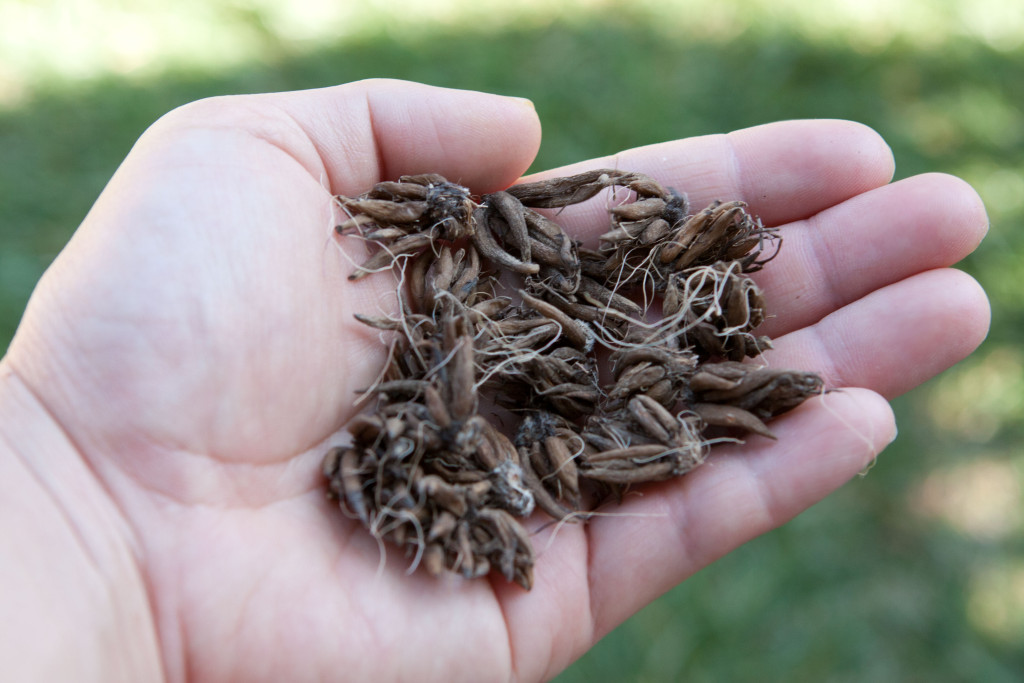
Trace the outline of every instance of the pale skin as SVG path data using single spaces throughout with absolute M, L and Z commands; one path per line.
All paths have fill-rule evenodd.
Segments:
M 746 541 L 792 518 L 862 471 L 896 435 L 888 400 L 963 359 L 983 340 L 990 318 L 985 294 L 970 277 L 949 267 L 973 250 L 988 228 L 984 207 L 972 189 L 957 178 L 932 173 L 891 184 L 893 157 L 879 135 L 861 125 L 837 121 L 788 122 L 641 148 L 551 172 L 560 175 L 598 165 L 641 171 L 688 193 L 694 206 L 737 197 L 785 236 L 782 253 L 759 277 L 774 316 L 763 329 L 777 341 L 768 359 L 775 366 L 821 371 L 834 391 L 773 422 L 777 443 L 755 436 L 743 447 L 721 447 L 708 464 L 682 479 L 644 488 L 605 518 L 538 531 L 535 585 L 529 593 L 496 577 L 472 582 L 407 573 L 407 560 L 393 551 L 381 569 L 377 543 L 326 501 L 318 462 L 355 413 L 354 392 L 370 383 L 383 358 L 375 335 L 352 318 L 393 305 L 388 274 L 350 283 L 345 277 L 367 252 L 359 242 L 332 237 L 332 194 L 354 195 L 403 173 L 437 172 L 483 193 L 513 184 L 531 163 L 541 140 L 537 112 L 523 100 L 379 80 L 305 92 L 212 99 L 171 112 L 143 135 L 38 287 L 0 370 L 0 624 L 0 658 L 11 680 L 196 681 L 415 680 L 541 680 L 555 675 L 626 618 L 678 582 Z M 592 238 L 604 229 L 599 202 L 566 210 L 561 217 L 578 238 Z

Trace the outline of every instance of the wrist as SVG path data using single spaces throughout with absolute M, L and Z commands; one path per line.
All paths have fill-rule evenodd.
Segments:
M 5 361 L 0 363 L 0 542 L 5 559 L 0 565 L 0 613 L 4 614 L 0 647 L 0 658 L 11 680 L 60 680 L 147 681 L 163 679 L 158 646 L 144 578 L 132 549 L 130 527 L 63 429 Z

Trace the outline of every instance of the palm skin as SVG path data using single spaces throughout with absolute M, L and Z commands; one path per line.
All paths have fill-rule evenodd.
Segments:
M 605 164 L 643 172 L 689 193 L 695 207 L 716 198 L 745 198 L 768 225 L 783 225 L 784 251 L 759 277 L 775 316 L 766 326 L 778 343 L 767 359 L 774 365 L 822 371 L 835 391 L 772 423 L 779 442 L 754 438 L 743 448 L 721 448 L 707 465 L 681 480 L 651 486 L 601 519 L 538 530 L 535 586 L 529 593 L 499 579 L 471 582 L 406 573 L 407 561 L 393 550 L 381 565 L 378 544 L 325 500 L 318 461 L 356 411 L 354 391 L 369 384 L 383 360 L 376 335 L 352 318 L 392 307 L 394 281 L 384 274 L 351 284 L 345 277 L 365 254 L 358 242 L 334 239 L 332 194 L 359 194 L 377 181 L 407 173 L 438 172 L 484 193 L 512 184 L 529 165 L 540 141 L 533 108 L 517 100 L 389 82 L 366 82 L 317 91 L 210 100 L 173 112 L 144 135 L 37 290 L 4 363 L 3 391 L 21 391 L 66 439 L 110 503 L 118 522 L 98 534 L 126 548 L 148 611 L 138 631 L 155 643 L 158 672 L 170 680 L 536 680 L 553 676 L 629 615 L 698 568 L 805 509 L 861 470 L 895 435 L 886 398 L 908 389 L 967 355 L 985 335 L 988 312 L 983 293 L 964 274 L 945 268 L 973 249 L 987 227 L 983 208 L 969 186 L 946 176 L 919 177 L 890 185 L 891 155 L 877 136 L 861 126 L 840 122 L 794 122 L 644 148 L 558 172 Z M 583 239 L 601 232 L 600 207 L 580 206 L 562 216 Z M 82 528 L 91 521 L 72 501 L 63 503 Z

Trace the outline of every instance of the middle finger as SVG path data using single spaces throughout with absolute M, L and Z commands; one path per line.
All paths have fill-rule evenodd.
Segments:
M 871 292 L 927 270 L 951 266 L 973 251 L 986 233 L 988 222 L 984 207 L 976 192 L 964 181 L 942 173 L 917 176 L 866 192 L 811 217 L 782 227 L 783 243 L 778 256 L 753 277 L 764 291 L 770 317 L 756 332 L 775 337 L 807 326 Z

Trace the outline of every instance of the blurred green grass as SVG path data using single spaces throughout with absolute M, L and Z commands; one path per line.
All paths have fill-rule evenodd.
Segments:
M 891 23 L 847 27 L 821 13 L 786 15 L 792 3 L 720 2 L 713 17 L 688 18 L 694 3 L 578 2 L 573 11 L 535 10 L 512 19 L 423 21 L 377 2 L 358 31 L 301 39 L 283 32 L 268 3 L 217 2 L 202 4 L 215 20 L 203 35 L 250 46 L 206 60 L 152 60 L 119 73 L 101 64 L 87 75 L 65 70 L 55 61 L 0 75 L 10 94 L 0 109 L 0 345 L 5 350 L 36 280 L 77 226 L 135 139 L 152 121 L 175 106 L 206 96 L 317 87 L 369 77 L 388 77 L 529 97 L 535 102 L 545 128 L 536 170 L 654 142 L 791 118 L 834 117 L 858 120 L 879 130 L 894 148 L 898 178 L 933 170 L 961 175 L 978 187 L 990 210 L 992 230 L 984 245 L 961 265 L 982 282 L 993 301 L 993 330 L 982 350 L 950 372 L 896 401 L 901 436 L 869 473 L 786 526 L 747 545 L 684 583 L 609 636 L 558 680 L 629 680 L 1016 681 L 1024 671 L 1024 418 L 1024 296 L 1024 232 L 1024 48 L 990 16 L 976 33 L 953 30 L 968 3 L 909 4 L 907 29 Z M 1009 13 L 1013 5 L 990 0 L 985 7 Z

